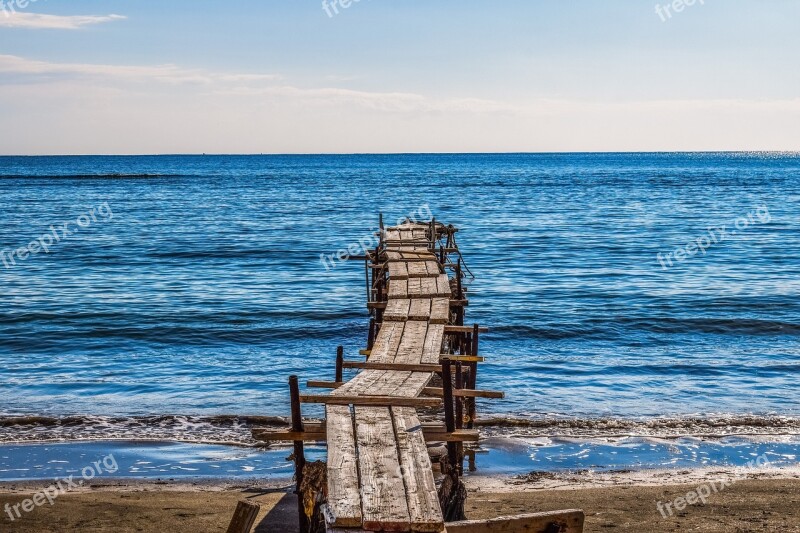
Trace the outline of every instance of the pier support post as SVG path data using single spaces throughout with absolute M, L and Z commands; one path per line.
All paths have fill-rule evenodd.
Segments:
M 445 421 L 446 431 L 450 433 L 455 431 L 456 427 L 453 397 L 452 371 L 451 360 L 445 357 L 442 362 L 443 403 L 444 401 Z M 447 442 L 449 464 L 455 469 L 457 462 L 457 450 L 455 442 Z
M 367 347 L 368 350 L 372 350 L 376 333 L 376 322 L 374 318 L 371 318 L 369 327 Z
M 467 495 L 466 489 L 460 478 L 458 464 L 456 442 L 447 442 L 448 457 L 442 460 L 442 471 L 444 478 L 438 492 L 440 504 L 446 522 L 452 521 L 463 520 L 465 516 L 464 507 Z M 455 431 L 455 419 L 453 405 L 452 372 L 451 361 L 445 357 L 442 361 L 442 376 L 445 416 L 445 423 L 447 432 Z
M 463 301 L 463 293 L 462 282 L 461 278 L 462 274 L 460 264 L 460 258 L 459 258 L 455 267 L 456 287 L 456 300 Z M 459 305 L 456 309 L 456 325 L 463 326 L 464 312 L 464 307 Z
M 475 390 L 477 386 L 477 378 L 478 362 L 468 362 L 469 373 L 467 380 L 467 389 Z M 466 403 L 467 407 L 467 416 L 468 418 L 467 429 L 473 429 L 476 416 L 476 398 L 468 398 Z M 479 324 L 473 324 L 472 343 L 470 351 L 472 356 L 479 357 Z
M 343 383 L 343 364 L 344 360 L 343 355 L 343 346 L 338 346 L 337 349 L 336 363 L 335 378 L 335 383 Z
M 463 429 L 464 423 L 464 399 L 460 396 L 455 396 L 455 419 L 456 429 Z M 455 364 L 455 389 L 459 390 L 464 388 L 464 380 L 463 367 L 462 363 L 457 361 Z M 456 454 L 457 460 L 456 467 L 459 475 L 463 475 L 463 442 L 456 442 Z
M 303 441 L 294 441 L 294 452 L 296 491 L 298 499 L 298 513 L 300 533 L 308 533 L 309 529 L 309 520 L 306 514 L 301 487 L 303 480 L 303 472 L 306 462 L 304 452 Z M 292 374 L 289 378 L 291 405 L 292 430 L 301 432 L 304 430 L 303 426 L 300 399 L 298 377 Z

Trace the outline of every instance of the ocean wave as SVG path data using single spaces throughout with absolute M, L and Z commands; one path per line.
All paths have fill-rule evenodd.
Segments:
M 57 417 L 35 416 L 0 416 L 0 443 L 51 442 L 64 442 L 86 440 L 117 440 L 172 441 L 189 443 L 222 444 L 253 446 L 259 444 L 251 437 L 251 430 L 256 427 L 277 428 L 289 427 L 288 418 L 278 417 L 226 415 L 210 416 L 164 415 L 137 417 L 122 417 L 83 415 Z
M 710 415 L 700 416 L 664 417 L 644 419 L 629 419 L 605 417 L 591 418 L 572 418 L 555 416 L 543 417 L 489 417 L 476 421 L 476 426 L 486 429 L 488 435 L 511 435 L 525 437 L 561 437 L 592 438 L 638 436 L 660 438 L 682 438 L 686 437 L 719 438 L 738 436 L 800 435 L 800 418 L 796 417 L 773 415 Z
M 81 415 L 56 417 L 31 415 L 27 416 L 0 416 L 0 443 L 64 442 L 94 440 L 158 441 L 247 446 L 263 446 L 251 436 L 254 428 L 285 429 L 290 425 L 287 417 L 224 415 L 213 416 L 167 415 L 124 417 Z M 717 439 L 734 436 L 747 437 L 763 437 L 800 434 L 800 418 L 783 416 L 731 415 L 716 415 L 705 417 L 696 416 L 646 419 L 538 417 L 489 417 L 476 422 L 484 437 L 530 437 L 595 438 L 644 437 L 671 439 L 691 437 Z M 435 415 L 425 415 L 427 421 L 439 420 Z

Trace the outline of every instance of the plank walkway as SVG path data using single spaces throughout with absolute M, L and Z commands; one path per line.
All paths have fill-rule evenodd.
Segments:
M 414 407 L 353 405 L 330 405 L 326 406 L 326 430 L 328 449 L 328 493 L 325 515 L 329 530 L 356 528 L 361 531 L 444 532 L 444 522 L 421 422 Z M 386 256 L 385 266 L 389 272 L 388 297 L 382 323 L 367 361 L 386 364 L 386 370 L 365 370 L 333 392 L 331 396 L 413 398 L 422 395 L 434 373 L 390 369 L 392 365 L 439 364 L 452 294 L 450 283 L 435 254 L 429 250 L 431 225 L 406 223 L 386 230 L 384 239 Z
M 289 378 L 292 413 L 291 431 L 254 429 L 253 437 L 264 442 L 293 441 L 298 515 L 301 533 L 319 532 L 321 511 L 327 533 L 361 533 L 375 531 L 433 533 L 487 533 L 491 531 L 542 533 L 582 533 L 584 512 L 573 510 L 529 514 L 478 521 L 464 521 L 463 485 L 459 483 L 464 457 L 463 442 L 479 440 L 478 431 L 474 427 L 476 398 L 503 398 L 503 392 L 476 390 L 480 336 L 488 330 L 477 325 L 464 326 L 465 289 L 461 283 L 461 260 L 452 225 L 405 223 L 382 231 L 380 247 L 360 259 L 367 261 L 368 304 L 372 317 L 367 350 L 360 351 L 368 361 L 344 361 L 343 347 L 337 349 L 336 381 L 309 381 L 307 386 L 334 389 L 330 395 L 300 395 L 297 375 Z M 447 457 L 442 459 L 442 496 L 449 522 L 445 523 L 426 441 L 447 443 Z M 327 440 L 327 463 L 306 465 L 303 442 Z M 301 408 L 301 403 L 325 403 L 325 422 L 303 422 Z M 416 408 L 443 406 L 445 423 L 421 423 Z M 343 382 L 344 369 L 362 369 L 351 381 Z M 441 378 L 440 386 L 428 386 L 437 373 Z M 320 481 L 323 467 L 326 471 L 327 485 Z M 452 262 L 447 254 L 456 254 L 459 258 Z M 448 269 L 455 273 L 452 281 L 446 273 Z

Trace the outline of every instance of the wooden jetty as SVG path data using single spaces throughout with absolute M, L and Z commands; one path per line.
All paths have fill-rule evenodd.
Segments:
M 300 394 L 297 377 L 291 376 L 292 431 L 253 430 L 255 438 L 265 441 L 293 441 L 301 532 L 324 530 L 339 533 L 380 531 L 437 533 L 449 530 L 462 532 L 509 531 L 582 532 L 583 512 L 577 511 L 531 515 L 480 522 L 465 522 L 463 508 L 466 492 L 459 478 L 464 458 L 463 442 L 479 440 L 473 425 L 476 415 L 475 398 L 503 398 L 502 392 L 476 390 L 478 367 L 484 358 L 479 355 L 479 337 L 488 330 L 477 325 L 464 326 L 467 290 L 462 285 L 462 259 L 455 240 L 457 228 L 432 221 L 428 223 L 407 222 L 385 229 L 381 218 L 380 244 L 359 259 L 365 261 L 368 306 L 371 316 L 365 361 L 345 361 L 342 347 L 338 347 L 334 381 L 309 381 L 307 386 L 333 389 L 329 395 Z M 326 485 L 309 497 L 308 469 L 303 452 L 303 441 L 327 441 Z M 313 424 L 302 421 L 301 403 L 325 403 L 325 422 Z M 428 447 L 431 442 L 446 443 L 446 451 L 439 459 L 441 480 L 438 487 Z M 444 423 L 421 422 L 418 409 L 444 413 Z M 344 382 L 343 369 L 362 369 L 353 379 Z M 314 520 L 315 506 L 320 519 Z

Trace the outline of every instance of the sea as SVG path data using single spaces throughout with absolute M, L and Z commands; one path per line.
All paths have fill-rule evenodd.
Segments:
M 454 224 L 466 267 L 469 301 L 465 321 L 490 328 L 482 337 L 478 388 L 505 391 L 505 399 L 478 401 L 479 422 L 486 438 L 477 470 L 519 472 L 535 470 L 738 464 L 754 454 L 772 453 L 774 461 L 795 465 L 800 438 L 800 153 L 642 153 L 0 157 L 0 480 L 45 477 L 111 450 L 129 459 L 123 473 L 133 476 L 290 474 L 282 447 L 260 445 L 250 436 L 252 427 L 285 427 L 289 410 L 287 378 L 333 380 L 336 346 L 343 345 L 346 358 L 358 360 L 369 336 L 364 262 L 355 259 L 372 240 L 381 216 L 387 225 L 409 218 Z M 308 406 L 305 417 L 321 417 L 319 407 Z

